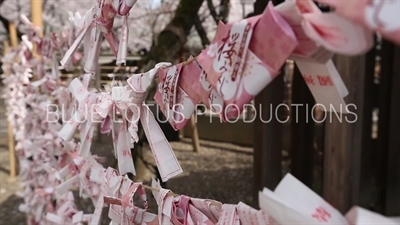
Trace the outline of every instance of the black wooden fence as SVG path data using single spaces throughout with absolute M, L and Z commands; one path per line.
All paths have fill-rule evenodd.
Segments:
M 258 206 L 258 191 L 265 187 L 273 190 L 284 175 L 282 163 L 283 136 L 291 135 L 291 142 L 289 151 L 290 165 L 290 172 L 308 186 L 312 188 L 334 206 L 344 213 L 348 211 L 351 206 L 356 205 L 390 216 L 400 216 L 400 60 L 400 48 L 386 41 L 381 41 L 377 38 L 377 47 L 365 55 L 354 57 L 336 55 L 333 60 L 349 91 L 345 101 L 355 105 L 357 117 L 355 123 L 349 123 L 344 120 L 340 122 L 335 115 L 322 124 L 318 124 L 305 120 L 307 113 L 311 119 L 310 110 L 306 111 L 304 107 L 298 107 L 298 122 L 290 120 L 290 133 L 283 133 L 284 125 L 276 119 L 268 123 L 262 123 L 258 115 L 254 125 L 254 206 Z M 284 87 L 283 76 L 278 76 L 261 94 L 256 97 L 255 104 L 257 111 L 262 107 L 263 118 L 270 118 L 270 106 L 275 111 L 276 107 L 284 101 Z M 291 102 L 296 103 L 315 105 L 314 100 L 299 71 L 294 68 Z M 374 122 L 373 117 L 374 112 L 378 112 L 378 120 Z M 257 15 L 263 10 L 255 9 Z M 274 1 L 274 5 L 279 4 L 280 0 Z

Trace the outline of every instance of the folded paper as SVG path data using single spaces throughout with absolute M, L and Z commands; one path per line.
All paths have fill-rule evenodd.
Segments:
M 267 85 L 277 76 L 280 68 L 297 45 L 297 42 L 293 32 L 289 26 L 274 9 L 271 2 L 262 15 L 243 20 L 239 22 L 225 25 L 220 22 L 217 29 L 217 34 L 212 42 L 196 59 L 207 76 L 207 80 L 219 95 L 210 98 L 217 101 L 219 96 L 223 98 L 224 104 L 220 111 L 222 119 L 237 118 L 243 110 L 243 106 L 248 103 Z M 274 31 L 270 34 L 264 32 L 266 27 Z M 274 52 L 277 55 L 267 54 L 264 53 L 268 51 Z M 278 51 L 274 51 L 276 47 Z
M 133 114 L 130 120 L 130 124 L 129 131 L 135 142 L 139 141 L 137 133 L 139 120 L 140 120 L 154 157 L 162 179 L 164 182 L 173 177 L 183 172 L 181 167 L 172 149 L 155 119 L 153 114 L 149 108 L 145 103 L 146 98 L 152 81 L 158 72 L 164 67 L 170 65 L 168 64 L 161 63 L 156 65 L 156 67 L 148 72 L 141 74 L 134 74 L 128 79 L 128 83 L 132 90 L 132 99 L 133 99 L 131 107 Z
M 400 21 L 398 18 L 398 14 L 400 6 L 400 2 L 396 0 L 376 0 L 372 1 L 364 0 L 353 0 L 344 2 L 339 0 L 317 0 L 317 2 L 323 3 L 333 8 L 337 14 L 341 16 L 365 27 L 374 32 L 376 32 L 383 36 L 386 39 L 400 46 Z
M 354 206 L 347 212 L 345 216 L 349 224 L 359 225 L 364 224 L 381 224 L 394 225 L 399 223 L 390 218 L 381 215 L 375 212 L 356 206 Z
M 278 224 L 296 224 L 300 223 L 315 224 L 324 224 L 328 223 L 343 224 L 349 224 L 341 213 L 326 202 L 319 196 L 291 175 L 291 174 L 287 174 L 278 185 L 274 192 L 266 188 L 261 192 L 259 192 L 259 196 L 260 208 L 269 214 L 273 216 L 274 220 L 278 222 Z
M 196 106 L 200 101 L 198 94 L 193 91 L 192 87 L 193 82 L 198 82 L 198 76 L 201 74 L 192 57 L 190 57 L 191 63 L 181 63 L 158 71 L 158 78 L 159 82 L 157 91 L 154 97 L 157 103 L 161 108 L 161 110 L 171 125 L 175 130 L 179 130 L 183 128 L 194 112 Z
M 348 95 L 348 91 L 339 74 L 335 66 L 331 60 L 323 64 L 312 61 L 311 60 L 299 59 L 296 63 L 318 106 L 320 106 L 323 111 L 330 112 L 345 114 L 349 113 L 350 111 L 347 105 L 343 99 Z
M 333 14 L 322 13 L 313 1 L 309 0 L 290 0 L 276 6 L 276 9 L 289 24 L 295 33 L 299 44 L 293 52 L 290 57 L 297 65 L 317 103 L 326 111 L 342 113 L 347 113 L 346 109 L 346 104 L 343 99 L 349 93 L 331 59 L 333 52 L 342 53 L 353 55 L 365 52 L 371 48 L 373 42 L 372 37 L 366 30 L 346 20 L 341 19 Z
M 104 0 L 97 3 L 97 6 L 88 10 L 82 18 L 78 13 L 71 17 L 78 30 L 77 38 L 68 50 L 61 61 L 61 65 L 65 65 L 82 41 L 84 41 L 85 57 L 86 55 L 85 71 L 88 73 L 97 73 L 98 61 L 100 54 L 100 49 L 103 38 L 105 38 L 114 54 L 117 58 L 117 65 L 125 64 L 126 62 L 128 31 L 128 15 L 130 10 L 137 1 L 131 0 Z M 124 17 L 124 20 L 121 33 L 121 37 L 118 39 L 116 35 L 112 30 L 114 24 L 114 20 L 117 15 Z

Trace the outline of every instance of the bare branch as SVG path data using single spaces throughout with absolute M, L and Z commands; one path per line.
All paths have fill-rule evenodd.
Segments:
M 196 15 L 194 23 L 195 28 L 201 40 L 203 47 L 205 47 L 210 44 L 210 40 L 208 39 L 207 34 L 203 26 L 201 21 L 200 20 L 198 15 Z
M 221 20 L 222 21 L 225 23 L 227 22 L 227 18 L 229 14 L 229 12 L 230 0 L 222 0 L 220 1 L 220 5 L 216 7 L 213 4 L 212 0 L 207 0 L 207 5 L 209 9 L 210 13 L 216 24 Z M 217 15 L 217 9 L 219 9 L 219 13 Z
M 207 0 L 207 5 L 210 11 L 210 13 L 216 24 L 218 24 L 219 20 L 219 17 L 216 11 L 216 9 L 213 4 L 212 0 Z
M 224 22 L 225 24 L 227 21 L 227 20 L 229 13 L 230 0 L 221 0 L 220 5 L 220 9 L 219 16 L 220 20 Z

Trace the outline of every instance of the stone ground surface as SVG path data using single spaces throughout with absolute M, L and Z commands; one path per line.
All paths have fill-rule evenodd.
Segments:
M 184 139 L 180 142 L 175 142 L 171 144 L 184 171 L 180 176 L 172 179 L 167 184 L 167 188 L 178 194 L 182 194 L 194 197 L 215 199 L 225 203 L 232 203 L 236 204 L 241 201 L 251 205 L 252 198 L 253 164 L 252 153 L 252 149 L 229 144 L 201 141 L 201 148 L 199 153 L 193 152 L 193 148 L 190 139 Z M 18 206 L 23 201 L 14 194 L 19 188 L 18 180 L 9 183 L 9 156 L 7 142 L 7 126 L 5 115 L 4 103 L 1 100 L 0 107 L 0 225 L 15 225 L 25 224 L 25 215 L 18 211 Z M 109 137 L 103 136 L 100 141 L 95 142 L 92 148 L 93 152 L 99 155 L 107 157 L 106 165 L 113 165 L 115 161 L 112 151 L 112 146 Z M 77 197 L 77 206 L 87 212 L 93 212 L 94 208 L 90 200 L 81 200 Z M 150 192 L 147 193 L 150 200 L 151 211 L 155 212 L 156 206 Z M 108 210 L 104 208 L 102 224 L 108 224 L 107 214 Z

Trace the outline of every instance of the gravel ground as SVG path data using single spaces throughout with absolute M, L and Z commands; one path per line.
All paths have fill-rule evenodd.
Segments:
M 183 139 L 179 142 L 173 142 L 171 144 L 184 171 L 184 173 L 168 181 L 167 188 L 178 194 L 182 194 L 194 197 L 214 199 L 226 203 L 237 203 L 241 201 L 248 204 L 251 204 L 253 174 L 252 169 L 253 165 L 252 160 L 252 149 L 228 144 L 205 141 L 201 141 L 201 150 L 197 153 L 193 151 L 192 143 L 190 139 Z M 4 225 L 25 224 L 25 215 L 18 211 L 18 207 L 22 200 L 14 195 L 19 188 L 18 179 L 9 182 L 9 158 L 7 144 L 7 126 L 5 119 L 3 102 L 1 102 L 0 109 L 0 208 L 0 225 Z M 109 137 L 102 136 L 100 140 L 94 142 L 92 149 L 95 154 L 107 157 L 106 167 L 115 164 L 115 159 L 112 152 L 112 147 Z M 93 212 L 94 208 L 89 200 L 84 200 L 77 198 L 77 206 L 87 212 Z M 138 174 L 145 183 L 149 178 L 149 174 L 139 170 Z M 148 196 L 150 200 L 151 211 L 155 213 L 156 205 L 149 191 Z M 104 208 L 102 224 L 108 224 L 107 209 Z

